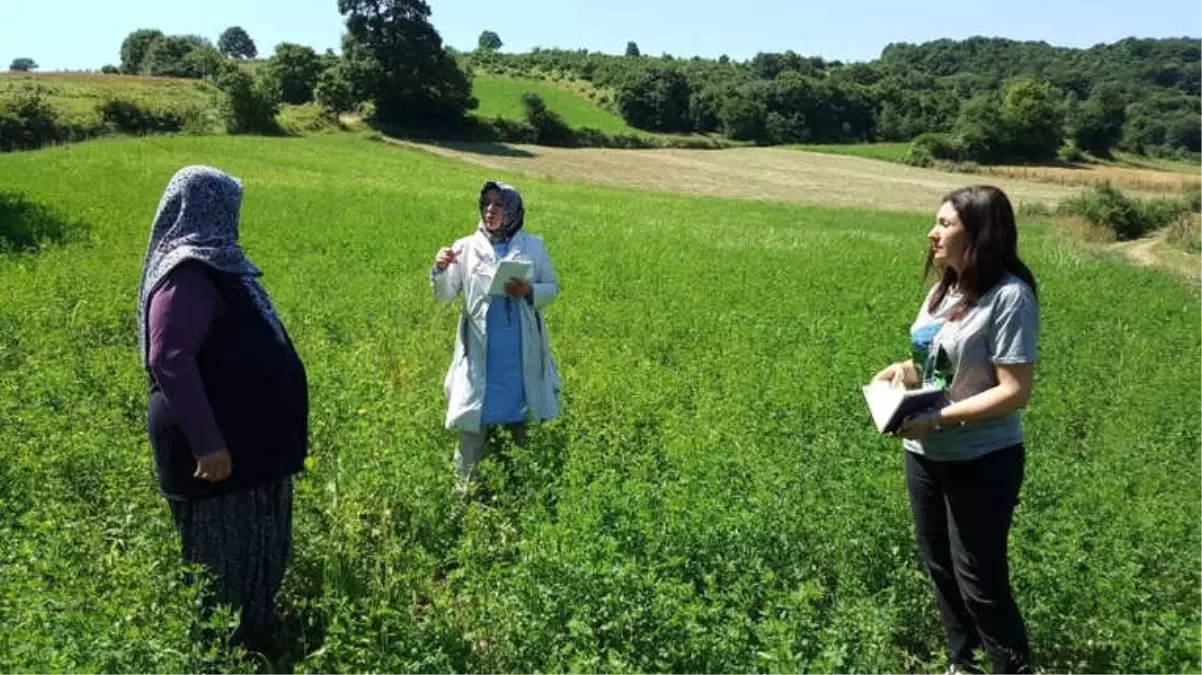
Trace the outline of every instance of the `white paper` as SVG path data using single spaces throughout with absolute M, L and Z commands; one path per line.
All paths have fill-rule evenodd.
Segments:
M 941 387 L 927 387 L 919 389 L 908 389 L 892 386 L 890 382 L 885 380 L 878 380 L 861 388 L 878 432 L 882 433 L 900 424 L 901 418 L 922 410 L 929 409 L 935 405 L 944 393 Z
M 531 280 L 533 269 L 533 263 L 529 261 L 503 260 L 498 265 L 494 273 L 489 290 L 489 295 L 496 296 L 505 295 L 505 286 L 511 279 L 516 278 L 527 281 Z

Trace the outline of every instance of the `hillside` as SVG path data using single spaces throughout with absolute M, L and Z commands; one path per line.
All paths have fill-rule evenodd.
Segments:
M 487 54 L 486 66 L 522 77 L 545 76 L 581 79 L 614 91 L 625 121 L 635 127 L 650 131 L 721 132 L 734 139 L 779 144 L 873 141 L 908 141 L 923 133 L 956 131 L 967 104 L 998 108 L 1015 79 L 1029 79 L 1049 89 L 1042 124 L 1057 129 L 1088 152 L 1110 147 L 1148 154 L 1197 153 L 1202 149 L 1198 113 L 1202 82 L 1202 41 L 1190 38 L 1124 40 L 1083 50 L 996 38 L 977 37 L 966 40 L 939 40 L 917 45 L 899 43 L 886 46 L 878 59 L 863 63 L 843 63 L 795 53 L 761 53 L 743 63 L 724 58 L 624 57 L 593 52 L 552 49 L 523 54 Z
M 558 114 L 572 128 L 590 127 L 609 133 L 637 133 L 621 117 L 601 107 L 594 99 L 599 96 L 594 88 L 583 82 L 573 89 L 570 83 L 557 83 L 543 79 L 502 77 L 478 72 L 473 79 L 473 94 L 479 101 L 479 106 L 473 113 L 480 118 L 497 116 L 512 120 L 524 120 L 524 111 L 521 98 L 524 93 L 535 93 L 543 99 L 549 110 Z
M 44 94 L 48 102 L 68 119 L 83 122 L 100 120 L 95 107 L 115 96 L 158 107 L 192 108 L 205 110 L 215 108 L 218 92 L 209 82 L 191 79 L 67 72 L 25 73 L 0 72 L 0 98 L 19 88 L 36 87 Z

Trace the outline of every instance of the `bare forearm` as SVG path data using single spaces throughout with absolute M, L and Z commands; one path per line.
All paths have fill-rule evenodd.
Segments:
M 1027 396 L 1019 386 L 1000 384 L 985 391 L 947 406 L 940 411 L 939 417 L 940 423 L 946 426 L 980 421 L 1004 416 L 1025 406 L 1027 401 Z

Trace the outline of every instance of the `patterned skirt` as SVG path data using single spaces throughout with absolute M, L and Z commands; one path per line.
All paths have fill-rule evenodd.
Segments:
M 292 485 L 291 476 L 242 491 L 198 501 L 168 501 L 180 538 L 185 563 L 202 565 L 213 574 L 213 601 L 231 605 L 240 611 L 243 631 L 267 631 L 275 624 L 275 596 L 282 582 L 292 540 Z

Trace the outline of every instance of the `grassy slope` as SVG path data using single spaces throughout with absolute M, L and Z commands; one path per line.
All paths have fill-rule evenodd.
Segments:
M 909 151 L 910 143 L 874 143 L 852 144 L 806 144 L 792 145 L 787 147 L 813 152 L 852 156 L 896 162 L 901 162 Z
M 1116 152 L 1113 163 L 1119 166 L 1125 166 L 1138 169 L 1145 169 L 1186 174 L 1197 176 L 1200 170 L 1199 162 L 1190 162 L 1149 157 L 1122 152 Z
M 9 87 L 24 86 L 32 82 L 43 87 L 51 104 L 68 115 L 82 116 L 93 115 L 95 107 L 110 97 L 119 96 L 139 101 L 186 106 L 211 107 L 215 105 L 217 92 L 210 84 L 197 80 L 80 73 L 38 73 L 28 74 L 0 73 L 0 93 Z
M 90 73 L 40 73 L 24 74 L 0 73 L 0 93 L 9 88 L 36 84 L 43 89 L 51 105 L 71 118 L 96 119 L 95 107 L 109 98 L 120 97 L 161 106 L 194 107 L 210 110 L 216 106 L 217 92 L 210 84 L 196 80 L 105 75 Z M 565 86 L 542 80 L 517 79 L 480 74 L 475 78 L 473 93 L 481 103 L 475 114 L 485 117 L 499 116 L 519 120 L 524 118 L 520 95 L 526 92 L 535 92 L 573 128 L 591 127 L 612 133 L 638 133 L 618 116 L 601 108 L 582 93 Z M 244 68 L 252 71 L 262 63 L 244 63 Z
M 510 78 L 478 73 L 473 81 L 473 94 L 481 102 L 476 114 L 482 117 L 501 117 L 518 120 L 525 119 L 521 98 L 522 94 L 529 92 L 538 94 L 552 111 L 557 113 L 573 128 L 593 127 L 611 133 L 637 133 L 621 117 L 600 107 L 581 93 L 545 80 Z
M 0 73 L 0 95 L 10 88 L 35 86 L 41 89 L 50 105 L 66 119 L 89 126 L 101 123 L 96 107 L 112 97 L 130 100 L 154 109 L 197 110 L 198 129 L 187 129 L 192 132 L 221 133 L 222 126 L 217 116 L 219 93 L 211 84 L 199 80 L 81 73 L 44 73 L 24 74 Z M 295 135 L 330 131 L 334 126 L 314 103 L 301 105 L 281 104 L 277 120 L 284 132 Z M 251 69 L 263 62 L 247 63 L 242 66 Z
M 427 272 L 434 250 L 473 228 L 478 169 L 344 135 L 304 139 L 202 138 L 114 140 L 0 157 L 0 184 L 90 226 L 90 241 L 0 261 L 0 609 L 0 670 L 211 671 L 249 668 L 191 645 L 193 608 L 173 576 L 177 552 L 167 511 L 155 493 L 143 422 L 146 383 L 135 353 L 134 295 L 150 220 L 162 188 L 178 166 L 203 161 L 245 179 L 244 238 L 306 363 L 311 381 L 311 470 L 298 482 L 295 556 L 281 604 L 298 639 L 296 671 L 925 671 L 941 670 L 937 616 L 914 552 L 896 442 L 872 434 L 857 386 L 881 365 L 908 352 L 906 331 L 923 291 L 915 279 L 929 217 L 668 196 L 523 179 L 530 230 L 544 236 L 562 278 L 563 295 L 546 313 L 564 382 L 564 415 L 507 465 L 486 464 L 484 479 L 498 497 L 487 505 L 462 505 L 451 494 L 452 435 L 443 429 L 442 380 L 457 313 L 430 300 Z M 1036 391 L 1029 413 L 1027 479 L 1012 541 L 1014 580 L 1041 666 L 1053 672 L 1198 671 L 1200 532 L 1198 295 L 1166 274 L 1079 257 L 1035 225 L 1024 228 L 1022 251 L 1040 279 L 1044 326 Z

